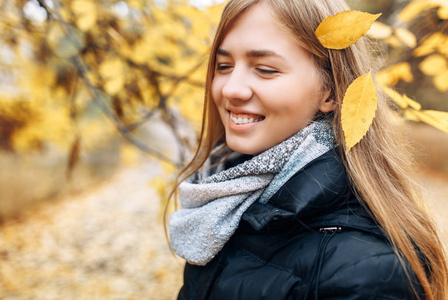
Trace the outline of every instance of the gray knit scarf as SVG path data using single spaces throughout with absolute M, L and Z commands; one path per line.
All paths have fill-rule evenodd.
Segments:
M 220 251 L 236 230 L 243 214 L 256 200 L 265 203 L 298 171 L 313 160 L 327 152 L 335 146 L 334 138 L 330 124 L 324 121 L 316 121 L 281 143 L 238 165 L 210 176 L 197 182 L 184 181 L 179 187 L 179 192 L 182 208 L 172 215 L 169 223 L 170 243 L 173 250 L 180 256 L 186 259 L 190 264 L 205 265 Z

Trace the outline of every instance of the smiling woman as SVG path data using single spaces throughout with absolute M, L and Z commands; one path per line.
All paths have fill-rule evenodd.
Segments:
M 448 283 L 446 261 L 437 233 L 408 168 L 409 162 L 393 124 L 386 100 L 379 95 L 375 118 L 365 137 L 351 149 L 347 148 L 341 124 L 341 107 L 345 92 L 353 81 L 371 69 L 366 41 L 362 39 L 342 50 L 330 50 L 321 45 L 314 33 L 319 24 L 327 17 L 348 9 L 343 0 L 230 0 L 225 9 L 212 47 L 208 70 L 202 130 L 197 153 L 180 175 L 178 188 L 182 208 L 171 215 L 169 227 L 171 248 L 187 261 L 184 274 L 184 285 L 179 294 L 180 299 L 446 299 Z
M 312 122 L 318 111 L 329 112 L 335 108 L 335 103 L 327 100 L 329 95 L 329 91 L 323 91 L 322 80 L 312 58 L 311 54 L 298 45 L 278 23 L 267 4 L 261 3 L 248 11 L 234 22 L 217 51 L 216 64 L 216 71 L 212 86 L 212 96 L 218 110 L 226 132 L 226 143 L 232 150 L 246 154 L 256 155 L 270 148 L 286 139 Z

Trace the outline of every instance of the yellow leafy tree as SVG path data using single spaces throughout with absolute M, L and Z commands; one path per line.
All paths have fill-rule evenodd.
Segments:
M 183 133 L 186 127 L 197 131 L 200 123 L 206 62 L 212 37 L 223 5 L 211 6 L 201 10 L 194 7 L 186 0 L 167 0 L 163 5 L 156 1 L 64 0 L 55 1 L 33 0 L 3 0 L 0 6 L 3 12 L 0 16 L 0 66 L 8 73 L 6 82 L 12 82 L 13 89 L 2 89 L 0 93 L 0 148 L 15 151 L 43 150 L 50 144 L 59 146 L 69 154 L 68 165 L 73 168 L 84 149 L 98 145 L 118 133 L 134 145 L 164 161 L 180 165 L 184 164 L 185 152 L 176 159 L 152 147 L 151 142 L 138 139 L 134 134 L 137 129 L 158 116 L 172 131 L 181 149 L 189 149 L 191 141 Z M 373 15 L 355 11 L 342 12 L 325 20 L 315 32 L 324 46 L 333 49 L 341 49 L 350 45 L 366 34 L 371 37 L 382 40 L 386 46 L 399 52 L 404 59 L 373 75 L 378 85 L 396 104 L 406 118 L 427 123 L 447 132 L 446 113 L 430 109 L 422 110 L 420 104 L 396 88 L 401 82 L 412 83 L 419 72 L 430 79 L 440 92 L 448 92 L 448 36 L 446 30 L 448 15 L 447 1 L 441 0 L 412 1 L 398 15 L 400 22 L 393 26 L 378 22 L 379 14 Z M 346 132 L 355 132 L 346 138 L 351 147 L 364 136 L 374 116 L 375 107 L 365 94 L 347 91 L 344 112 L 360 112 L 366 115 L 349 113 L 352 119 L 344 117 Z M 121 149 L 124 161 L 135 161 L 135 153 L 124 145 Z M 419 31 L 415 30 L 421 20 L 430 20 L 436 27 L 424 27 Z M 370 79 L 364 82 L 364 87 L 371 86 Z M 356 127 L 365 129 L 359 131 L 350 130 Z M 361 80 L 372 77 L 366 74 Z
M 0 147 L 14 151 L 26 151 L 45 148 L 49 144 L 57 144 L 71 155 L 79 155 L 79 151 L 86 147 L 95 147 L 95 140 L 99 143 L 118 132 L 133 144 L 163 160 L 179 165 L 183 163 L 184 156 L 174 158 L 150 146 L 150 141 L 141 141 L 132 133 L 155 116 L 159 116 L 172 130 L 181 148 L 188 148 L 190 141 L 181 134 L 185 122 L 194 130 L 198 129 L 203 96 L 202 92 L 207 54 L 222 6 L 212 6 L 200 11 L 186 1 L 168 1 L 163 5 L 158 5 L 152 1 L 127 1 L 63 0 L 50 2 L 42 0 L 7 0 L 0 5 L 5 14 L 0 15 L 0 44 L 9 57 L 0 56 L 0 66 L 11 71 L 14 90 L 0 96 L 0 122 L 2 126 Z M 129 148 L 123 147 L 125 153 L 130 153 Z
M 376 21 L 369 35 L 382 40 L 390 47 L 390 52 L 395 52 L 402 61 L 398 61 L 379 72 L 376 76 L 377 81 L 380 87 L 397 105 L 402 111 L 404 117 L 410 120 L 424 122 L 441 130 L 448 133 L 448 112 L 429 110 L 421 110 L 421 104 L 395 89 L 402 83 L 415 83 L 415 78 L 430 77 L 435 88 L 440 92 L 441 99 L 448 90 L 448 36 L 446 30 L 448 23 L 448 1 L 442 0 L 413 0 L 398 13 L 398 21 L 394 27 Z

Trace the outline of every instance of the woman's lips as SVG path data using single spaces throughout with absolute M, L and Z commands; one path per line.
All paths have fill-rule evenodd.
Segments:
M 239 125 L 255 123 L 264 120 L 265 117 L 261 115 L 256 114 L 240 113 L 234 113 L 229 111 L 229 114 L 230 118 L 235 124 Z
M 236 132 L 244 132 L 248 131 L 255 126 L 259 125 L 261 121 L 262 121 L 266 118 L 264 116 L 256 114 L 238 113 L 234 113 L 229 111 L 229 115 L 228 124 L 229 129 Z

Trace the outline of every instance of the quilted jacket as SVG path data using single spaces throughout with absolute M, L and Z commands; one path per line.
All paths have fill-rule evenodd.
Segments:
M 245 212 L 238 228 L 230 240 L 216 257 L 205 266 L 197 266 L 186 263 L 184 273 L 184 284 L 179 293 L 178 299 L 198 300 L 203 299 L 225 300 L 276 299 L 418 299 L 413 291 L 413 287 L 421 299 L 424 299 L 424 293 L 414 273 L 407 263 L 403 266 L 380 228 L 364 206 L 362 206 L 350 187 L 346 172 L 336 148 L 311 162 L 297 173 L 265 204 L 256 202 Z M 411 281 L 407 278 L 405 268 L 409 274 Z

